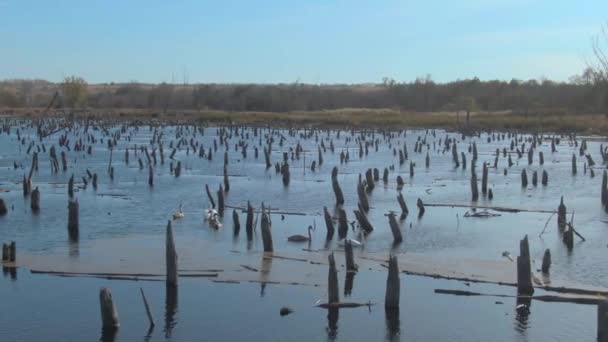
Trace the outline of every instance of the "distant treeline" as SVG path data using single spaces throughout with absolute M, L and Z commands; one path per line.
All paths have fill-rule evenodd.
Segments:
M 88 84 L 82 79 L 74 77 L 67 78 L 63 83 L 52 83 L 41 80 L 9 80 L 0 82 L 0 107 L 6 108 L 33 107 L 46 107 L 56 92 L 60 95 L 54 107 L 125 108 L 147 109 L 152 111 L 183 110 L 259 111 L 270 112 L 307 111 L 347 108 L 390 108 L 423 112 L 450 111 L 499 111 L 510 110 L 523 113 L 534 112 L 605 113 L 608 108 L 608 89 L 603 82 L 594 81 L 592 72 L 585 72 L 580 76 L 574 77 L 568 82 L 555 82 L 548 80 L 481 81 L 477 78 L 436 84 L 430 77 L 419 78 L 412 82 L 398 82 L 387 78 L 377 84 L 339 85 L 279 84 L 144 84 L 135 82 L 119 84 Z

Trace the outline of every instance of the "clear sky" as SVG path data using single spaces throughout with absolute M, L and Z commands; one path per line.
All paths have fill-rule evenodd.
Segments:
M 383 77 L 391 77 L 398 81 L 408 81 L 425 74 L 440 82 L 475 77 L 482 79 L 542 78 L 562 80 L 582 71 L 586 61 L 593 59 L 591 40 L 608 21 L 608 0 L 336 0 L 78 0 L 0 0 L 0 78 L 40 78 L 56 81 L 68 75 L 82 76 L 91 83 L 136 80 L 142 82 L 183 82 L 185 74 L 189 82 L 242 82 L 273 83 L 277 82 L 342 83 L 380 82 Z

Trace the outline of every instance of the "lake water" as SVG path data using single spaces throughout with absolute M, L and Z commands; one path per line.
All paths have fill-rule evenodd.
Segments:
M 442 280 L 402 274 L 399 318 L 385 315 L 383 304 L 386 272 L 382 267 L 362 267 L 355 277 L 349 301 L 374 303 L 370 310 L 366 307 L 328 312 L 313 305 L 327 297 L 326 282 L 327 266 L 274 260 L 258 281 L 251 281 L 241 264 L 263 269 L 261 236 L 257 232 L 252 243 L 247 243 L 244 228 L 245 214 L 238 210 L 242 228 L 239 237 L 233 238 L 232 209 L 227 209 L 221 230 L 212 229 L 204 219 L 204 211 L 210 207 L 203 187 L 208 184 L 214 195 L 223 179 L 223 153 L 228 150 L 230 189 L 226 194 L 226 204 L 244 208 L 248 200 L 258 209 L 262 203 L 288 215 L 271 214 L 275 253 L 289 255 L 320 254 L 342 249 L 335 241 L 325 244 L 324 205 L 334 214 L 335 199 L 330 180 L 331 169 L 337 165 L 349 221 L 355 220 L 358 175 L 370 168 L 394 167 L 385 186 L 381 180 L 369 196 L 371 209 L 367 216 L 376 229 L 355 252 L 355 257 L 386 259 L 391 251 L 406 261 L 409 254 L 454 262 L 473 260 L 509 263 L 502 251 L 518 255 L 519 241 L 527 233 L 535 271 L 547 247 L 552 252 L 551 282 L 608 288 L 607 219 L 599 199 L 603 169 L 599 138 L 588 138 L 586 151 L 595 161 L 595 178 L 583 170 L 585 160 L 564 136 L 553 154 L 548 139 L 536 148 L 533 164 L 511 152 L 515 165 L 509 168 L 501 150 L 510 147 L 511 138 L 488 141 L 489 134 L 462 139 L 459 134 L 442 131 L 408 130 L 405 136 L 394 131 L 392 139 L 380 133 L 366 133 L 366 140 L 379 139 L 378 148 L 359 158 L 358 131 L 318 131 L 318 137 L 303 138 L 305 131 L 259 129 L 257 138 L 252 127 L 232 136 L 227 148 L 219 143 L 217 127 L 205 127 L 204 134 L 186 126 L 165 126 L 157 129 L 163 133 L 165 163 L 154 165 L 155 187 L 149 188 L 145 154 L 132 152 L 135 144 L 152 149 L 153 130 L 148 126 L 128 127 L 113 150 L 114 181 L 107 172 L 110 155 L 104 130 L 89 128 L 88 132 L 96 137 L 91 154 L 73 151 L 74 141 L 80 138 L 89 146 L 82 128 L 58 132 L 43 140 L 47 152 L 39 152 L 39 170 L 33 174 L 33 187 L 41 190 L 41 212 L 33 214 L 21 190 L 23 175 L 29 173 L 33 149 L 27 154 L 29 143 L 42 144 L 26 121 L 12 124 L 11 134 L 0 134 L 0 190 L 10 212 L 0 219 L 0 242 L 16 241 L 20 259 L 47 259 L 46 270 L 94 268 L 119 272 L 148 271 L 162 273 L 166 224 L 181 202 L 186 217 L 172 222 L 180 264 L 199 269 L 219 268 L 240 282 L 234 284 L 218 283 L 206 278 L 180 278 L 178 293 L 168 293 L 163 281 L 127 281 L 31 274 L 27 267 L 6 271 L 0 282 L 0 300 L 4 309 L 0 315 L 0 336 L 7 341 L 53 340 L 76 341 L 99 339 L 123 341 L 140 340 L 298 340 L 387 340 L 506 341 L 563 340 L 593 341 L 596 335 L 596 306 L 533 302 L 527 315 L 517 314 L 515 298 L 449 296 L 433 293 L 434 288 L 457 289 L 492 294 L 516 295 L 513 287 Z M 475 140 L 479 153 L 476 170 L 480 180 L 482 162 L 494 163 L 494 150 L 501 149 L 497 170 L 490 167 L 488 185 L 495 195 L 491 201 L 480 194 L 478 205 L 525 209 L 533 212 L 505 213 L 487 219 L 463 217 L 468 208 L 428 206 L 422 219 L 416 216 L 416 198 L 431 204 L 471 205 L 469 144 Z M 78 243 L 69 242 L 67 231 L 67 181 L 73 173 L 79 187 L 88 170 L 99 175 L 99 188 L 76 189 L 80 208 L 80 237 Z M 577 238 L 572 252 L 562 244 L 553 215 L 543 236 L 538 237 L 562 195 L 585 242 Z M 274 137 L 271 156 L 273 164 L 299 142 L 305 151 L 298 160 L 290 161 L 291 182 L 285 187 L 274 168 L 266 169 L 262 149 L 268 136 Z M 98 296 L 100 287 L 110 286 L 122 325 L 115 336 L 102 335 Z M 401 174 L 406 184 L 402 190 L 411 214 L 400 223 L 405 241 L 394 249 L 386 215 L 391 210 L 398 211 L 396 177 Z M 183 163 L 180 178 L 170 174 L 169 144 L 177 145 L 177 133 L 213 150 L 213 160 L 204 159 L 182 144 L 173 157 Z M 466 152 L 467 170 L 454 167 L 451 152 L 438 143 L 448 136 L 457 140 L 458 152 Z M 51 144 L 68 155 L 68 170 L 51 173 L 49 151 Z M 148 325 L 138 288 L 144 287 L 156 321 L 156 328 L 148 334 Z M 310 245 L 286 242 L 288 235 L 305 234 L 308 225 L 316 225 Z M 531 186 L 533 170 L 548 170 L 549 186 Z M 310 167 L 321 141 L 325 143 L 324 163 L 313 172 Z M 421 153 L 414 153 L 415 141 L 426 136 L 431 167 L 425 168 L 426 145 Z M 409 158 L 401 167 L 392 150 L 407 145 Z M 72 151 L 58 147 L 61 134 L 67 134 Z M 528 169 L 529 186 L 521 188 L 521 169 Z M 578 174 L 571 175 L 571 154 L 577 154 Z M 246 159 L 235 146 L 241 140 L 248 145 Z M 349 151 L 349 163 L 340 164 L 340 151 Z M 284 318 L 278 314 L 283 305 L 295 311 Z M 121 126 L 107 126 L 107 133 L 120 132 Z M 345 271 L 339 268 L 340 287 L 344 285 Z M 544 152 L 544 165 L 538 165 L 538 151 Z M 409 173 L 409 161 L 416 163 L 413 178 Z M 129 165 L 123 160 L 127 146 L 130 151 Z M 17 127 L 26 144 L 18 142 Z M 254 146 L 259 148 L 259 158 L 254 158 Z M 330 139 L 336 152 L 329 151 Z M 137 159 L 145 164 L 141 171 Z

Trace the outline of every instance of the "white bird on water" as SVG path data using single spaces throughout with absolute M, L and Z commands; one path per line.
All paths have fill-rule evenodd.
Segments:
M 210 208 L 212 209 L 207 209 L 206 214 L 205 220 L 209 222 L 210 225 L 214 228 L 218 229 L 222 227 L 222 225 L 220 221 L 219 220 L 219 214 L 215 208 Z
M 173 215 L 173 219 L 175 220 L 180 219 L 184 217 L 184 214 L 182 210 L 182 204 L 180 203 L 179 207 L 178 212 L 174 213 Z

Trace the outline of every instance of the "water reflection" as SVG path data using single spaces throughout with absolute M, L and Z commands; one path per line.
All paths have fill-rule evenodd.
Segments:
M 99 341 L 104 342 L 115 342 L 118 331 L 118 328 L 114 327 L 103 327 L 102 330 L 101 336 L 99 340 Z
M 387 340 L 392 341 L 398 341 L 400 336 L 400 313 L 399 308 L 385 308 L 385 315 L 387 335 Z
M 327 309 L 328 311 L 327 317 L 328 321 L 328 325 L 326 329 L 327 335 L 329 340 L 333 340 L 337 338 L 338 332 L 338 330 L 339 308 L 335 307 L 331 307 Z
M 344 289 L 344 293 L 345 297 L 347 297 L 351 295 L 353 286 L 354 280 L 356 273 L 357 272 L 351 271 L 347 271 L 346 273 L 346 277 Z
M 531 313 L 530 309 L 531 305 L 531 297 L 517 297 L 516 304 L 515 326 L 515 330 L 524 336 L 528 326 L 528 322 L 530 313 Z
M 173 330 L 177 323 L 175 316 L 177 312 L 178 302 L 178 290 L 176 286 L 166 286 L 166 292 L 165 315 L 165 325 L 164 330 L 165 334 L 165 338 L 170 338 Z
M 260 291 L 260 297 L 264 297 L 267 283 L 269 279 L 269 277 L 272 267 L 272 263 L 273 259 L 272 257 L 272 253 L 266 254 L 268 253 L 264 253 L 261 264 L 260 271 L 260 282 L 261 286 Z
M 10 276 L 10 279 L 14 281 L 15 280 L 17 280 L 17 267 L 4 266 L 2 267 L 3 273 L 3 274 L 5 277 Z
M 79 256 L 79 245 L 78 241 L 69 241 L 69 257 L 72 258 L 78 258 Z

